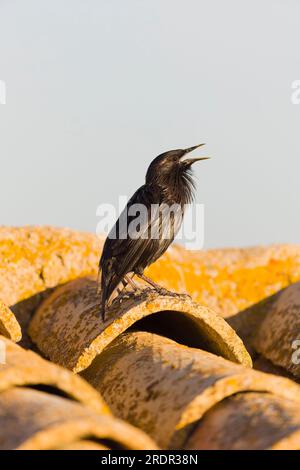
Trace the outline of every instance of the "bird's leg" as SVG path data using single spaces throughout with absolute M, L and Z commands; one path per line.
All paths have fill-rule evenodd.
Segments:
M 124 290 L 126 291 L 127 282 L 123 279 L 122 278 L 121 284 L 122 282 L 122 286 L 116 288 L 116 290 L 119 296 L 120 295 L 122 294 L 123 296 L 123 292 Z
M 162 287 L 158 284 L 153 281 L 153 280 L 146 276 L 142 273 L 136 273 L 136 275 L 149 284 L 159 293 L 163 295 L 169 294 L 173 294 L 173 293 Z
M 128 298 L 130 297 L 129 293 L 126 289 L 127 285 L 128 287 L 128 282 L 127 282 L 124 277 L 120 282 L 123 285 L 121 286 L 116 288 L 116 292 L 119 294 L 111 301 L 113 302 L 116 300 L 123 298 Z
M 136 275 L 152 286 L 159 294 L 163 295 L 167 295 L 175 297 L 185 295 L 187 294 L 181 294 L 174 292 L 170 291 L 167 289 L 162 287 L 158 284 L 153 281 L 153 280 L 146 276 L 142 273 L 136 273 Z M 186 296 L 190 297 L 189 295 Z
M 122 286 L 118 288 L 117 289 L 118 295 L 124 297 L 129 297 L 128 292 L 126 289 L 127 285 L 128 287 L 128 282 L 124 279 L 122 279 L 121 282 Z
M 141 294 L 142 290 L 131 277 L 128 274 L 124 276 L 124 278 L 128 285 L 129 284 L 130 284 L 134 291 L 139 294 L 140 292 Z
M 126 288 L 128 284 L 124 279 L 121 280 L 122 286 L 118 288 L 117 289 L 119 294 L 123 294 L 124 291 L 126 294 Z

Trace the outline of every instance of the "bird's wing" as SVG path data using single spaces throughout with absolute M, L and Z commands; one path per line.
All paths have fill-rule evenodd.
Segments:
M 138 206 L 144 206 L 148 210 L 152 203 L 151 200 L 153 198 L 146 186 L 141 186 L 130 199 L 113 227 L 109 233 L 105 243 L 105 245 L 103 252 L 107 249 L 109 257 L 112 257 L 127 253 L 128 249 L 128 242 L 137 240 L 131 240 L 130 236 L 129 229 L 137 216 Z M 148 219 L 141 220 L 141 225 L 139 228 L 139 232 L 141 237 L 146 235 L 149 226 Z
M 102 271 L 102 291 L 104 288 L 108 299 L 114 290 L 126 274 L 133 271 L 138 267 L 144 268 L 160 257 L 172 242 L 181 224 L 181 219 L 176 215 L 167 219 L 167 214 L 168 206 L 161 204 L 160 194 L 151 189 L 146 186 L 141 186 L 132 197 L 107 238 L 104 247 L 102 256 L 100 262 L 100 267 Z M 137 214 L 143 207 L 147 210 L 141 216 Z M 138 224 L 138 232 L 134 233 L 133 232 Z M 116 234 L 118 238 L 114 238 Z
M 146 188 L 142 185 L 134 194 L 128 202 L 127 205 L 111 230 L 106 239 L 99 265 L 99 271 L 98 282 L 98 286 L 102 291 L 102 297 L 104 296 L 104 300 L 108 299 L 116 287 L 121 281 L 125 275 L 131 271 L 137 257 L 137 253 L 139 249 L 139 245 L 138 240 L 133 240 L 128 237 L 128 227 L 132 221 L 137 217 L 131 212 L 135 204 L 147 204 L 148 196 L 145 197 Z M 147 224 L 144 224 L 142 230 L 146 230 Z

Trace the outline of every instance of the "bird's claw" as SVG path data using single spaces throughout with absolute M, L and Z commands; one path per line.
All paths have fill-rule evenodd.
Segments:
M 166 290 L 168 289 L 162 288 L 156 288 L 158 289 L 153 289 L 160 295 L 170 295 L 170 291 Z
M 184 293 L 179 293 L 171 291 L 168 290 L 164 288 L 159 288 L 161 289 L 157 289 L 157 292 L 161 295 L 167 295 L 171 297 L 186 297 L 190 298 L 192 297 L 188 294 Z

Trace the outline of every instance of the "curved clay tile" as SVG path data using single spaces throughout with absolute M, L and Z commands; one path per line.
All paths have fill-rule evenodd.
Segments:
M 128 332 L 120 336 L 97 357 L 89 368 L 81 375 L 100 392 L 111 408 L 115 415 L 144 430 L 162 447 L 181 448 L 192 428 L 205 413 L 224 398 L 242 391 L 252 391 L 271 392 L 287 399 L 296 401 L 299 407 L 300 395 L 300 387 L 288 379 L 263 373 L 244 367 L 202 350 L 186 347 L 164 337 L 145 332 Z
M 205 415 L 185 445 L 185 449 L 230 450 L 262 450 L 266 449 L 279 450 L 300 450 L 300 415 L 299 404 L 271 394 L 253 393 L 240 393 L 235 396 L 228 398 L 217 405 Z
M 0 297 L 5 304 L 12 308 L 21 326 L 25 329 L 31 313 L 37 306 L 49 289 L 78 277 L 96 273 L 102 243 L 95 235 L 73 231 L 68 229 L 49 227 L 39 227 L 27 226 L 22 228 L 10 227 L 0 227 Z
M 6 363 L 0 365 L 0 393 L 15 386 L 27 386 L 51 388 L 54 393 L 65 395 L 75 400 L 84 404 L 96 412 L 110 414 L 109 409 L 99 394 L 88 384 L 79 377 L 68 371 L 43 359 L 33 352 L 24 350 L 19 346 L 3 337 L 0 337 L 0 340 L 4 343 L 6 350 Z
M 300 283 L 297 283 L 285 289 L 276 296 L 276 299 L 269 308 L 264 319 L 253 337 L 253 344 L 255 349 L 274 364 L 283 368 L 291 373 L 299 379 L 300 377 Z
M 22 336 L 21 329 L 19 324 L 15 316 L 11 310 L 0 300 L 0 334 L 16 342 L 20 341 Z
M 162 296 L 150 289 L 144 291 L 139 295 L 132 294 L 115 301 L 107 313 L 107 319 L 104 326 L 100 318 L 99 311 L 99 298 L 96 293 L 96 282 L 88 277 L 71 282 L 55 290 L 40 307 L 34 316 L 30 324 L 29 333 L 33 341 L 44 355 L 53 361 L 77 372 L 87 368 L 95 357 L 100 352 L 119 335 L 133 325 L 140 328 L 144 327 L 157 329 L 179 341 L 186 344 L 207 349 L 233 361 L 251 366 L 251 359 L 242 342 L 222 317 L 205 307 L 198 305 L 186 296 Z M 144 323 L 139 322 L 144 318 Z
M 218 313 L 225 317 L 231 316 L 264 299 L 290 284 L 300 280 L 300 245 L 275 245 L 249 248 L 233 249 L 201 250 L 203 251 L 187 250 L 173 244 L 163 257 L 147 269 L 147 274 L 166 288 L 180 292 L 188 292 L 194 300 L 211 308 Z
M 103 440 L 111 443 L 112 448 L 139 449 L 155 449 L 156 447 L 152 440 L 142 432 L 123 422 L 109 415 L 102 415 L 92 414 L 85 406 L 57 396 L 26 388 L 14 388 L 0 393 L 0 449 L 6 449 L 41 450 L 62 448 L 82 439 L 95 440 L 101 444 Z

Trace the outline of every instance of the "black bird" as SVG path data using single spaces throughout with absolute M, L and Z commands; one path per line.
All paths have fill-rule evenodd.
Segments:
M 143 274 L 145 268 L 158 259 L 167 249 L 179 231 L 182 221 L 185 205 L 191 203 L 193 199 L 195 184 L 192 176 L 191 167 L 196 161 L 208 159 L 207 157 L 183 159 L 184 155 L 205 144 L 201 144 L 187 149 L 171 150 L 160 155 L 153 160 L 147 171 L 145 184 L 138 189 L 128 202 L 124 210 L 106 239 L 99 264 L 98 293 L 101 289 L 101 311 L 103 322 L 105 318 L 105 312 L 109 299 L 121 282 L 125 288 L 128 283 L 135 289 L 139 289 L 132 278 L 135 274 L 160 292 L 167 291 L 161 287 Z M 146 211 L 137 227 L 138 233 L 132 234 L 129 229 L 130 225 L 137 217 L 135 208 L 139 209 L 142 204 Z M 167 209 L 174 204 L 175 209 L 168 217 Z

